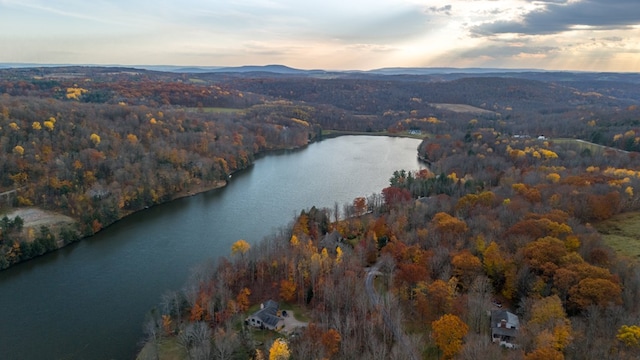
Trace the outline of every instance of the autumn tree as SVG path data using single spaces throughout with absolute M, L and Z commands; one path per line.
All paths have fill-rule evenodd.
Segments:
M 474 278 L 481 274 L 482 270 L 482 264 L 481 260 L 470 252 L 471 251 L 465 249 L 453 257 L 451 263 L 454 269 L 454 274 L 458 279 L 460 284 L 463 289 L 467 289 Z
M 269 360 L 288 360 L 290 357 L 290 352 L 288 344 L 285 340 L 279 338 L 275 340 L 269 350 Z
M 560 298 L 556 294 L 548 297 L 536 300 L 533 304 L 530 311 L 530 318 L 528 322 L 528 331 L 534 334 L 537 348 L 545 348 L 549 347 L 558 351 L 562 351 L 568 346 L 572 339 L 573 333 L 571 323 L 567 316 Z
M 506 275 L 506 271 L 509 265 L 509 263 L 505 257 L 499 246 L 495 241 L 491 241 L 491 243 L 486 247 L 482 253 L 483 261 L 483 268 L 486 274 L 491 280 L 496 291 L 502 291 L 503 286 L 505 285 Z
M 550 236 L 539 239 L 526 245 L 523 251 L 525 257 L 531 267 L 541 272 L 548 270 L 554 271 L 561 262 L 562 258 L 568 253 L 564 243 L 560 240 Z
M 429 308 L 434 316 L 430 319 L 434 319 L 450 312 L 453 304 L 453 295 L 450 286 L 442 280 L 436 280 L 428 285 L 426 302 L 425 306 Z
M 620 285 L 611 280 L 598 278 L 585 278 L 569 290 L 569 301 L 578 309 L 584 310 L 591 305 L 596 305 L 604 307 L 610 305 L 619 305 L 623 302 L 621 297 L 622 291 Z
M 382 194 L 386 205 L 392 207 L 407 201 L 411 200 L 412 197 L 410 192 L 406 189 L 391 186 L 383 189 Z
M 551 347 L 541 347 L 543 348 L 538 348 L 532 352 L 526 354 L 524 358 L 526 360 L 564 360 L 565 358 L 563 354 L 559 351 Z
M 452 359 L 462 348 L 464 336 L 468 333 L 468 326 L 458 316 L 451 314 L 445 314 L 437 320 L 432 323 L 433 334 L 436 345 L 439 347 L 446 359 Z
M 247 311 L 250 305 L 249 296 L 252 292 L 247 288 L 243 288 L 237 296 L 236 298 L 236 302 L 238 307 L 238 311 L 241 312 Z
M 464 221 L 454 217 L 444 212 L 437 212 L 434 216 L 431 222 L 435 229 L 443 236 L 447 238 L 454 237 L 458 236 L 467 232 L 468 230 L 468 226 Z
M 626 325 L 622 325 L 618 331 L 616 338 L 622 342 L 627 346 L 633 348 L 640 348 L 640 326 L 634 325 L 630 326 Z
M 246 241 L 242 239 L 240 239 L 233 243 L 231 249 L 232 255 L 240 254 L 241 257 L 245 257 L 243 256 L 248 252 L 250 248 L 250 244 Z
M 286 302 L 290 302 L 294 300 L 296 295 L 296 284 L 292 281 L 285 279 L 284 279 L 280 281 L 280 290 L 279 294 L 281 299 Z
M 336 354 L 337 354 L 340 348 L 341 337 L 339 332 L 334 329 L 330 329 L 323 333 L 321 337 L 321 341 L 325 350 L 325 352 L 330 358 Z
M 367 209 L 366 198 L 362 197 L 356 197 L 353 201 L 353 205 L 355 212 L 355 216 L 359 216 L 363 215 L 366 211 Z

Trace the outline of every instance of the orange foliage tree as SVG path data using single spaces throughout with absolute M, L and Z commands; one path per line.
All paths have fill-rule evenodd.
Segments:
M 323 333 L 321 337 L 321 341 L 326 353 L 330 357 L 338 353 L 340 347 L 341 337 L 339 332 L 334 329 L 330 329 Z
M 453 257 L 451 262 L 454 269 L 454 275 L 458 278 L 459 282 L 463 289 L 467 289 L 475 277 L 481 274 L 483 266 L 481 260 L 470 252 L 469 250 L 465 249 Z
M 290 302 L 294 300 L 295 299 L 296 291 L 296 284 L 292 281 L 286 279 L 282 279 L 280 283 L 280 290 L 279 295 L 282 300 L 286 302 Z
M 247 288 L 243 288 L 237 296 L 236 299 L 237 304 L 238 308 L 238 311 L 242 312 L 247 311 L 250 305 L 249 296 L 252 292 Z
M 468 325 L 455 315 L 451 314 L 445 314 L 437 320 L 432 323 L 433 334 L 436 344 L 443 353 L 445 359 L 451 359 L 462 349 L 463 339 L 466 335 L 468 331 Z
M 613 281 L 607 279 L 595 278 L 587 278 L 582 280 L 576 285 L 569 290 L 569 301 L 578 308 L 583 310 L 592 305 L 606 306 L 610 304 L 617 305 L 623 304 L 621 296 L 622 292 L 620 285 Z

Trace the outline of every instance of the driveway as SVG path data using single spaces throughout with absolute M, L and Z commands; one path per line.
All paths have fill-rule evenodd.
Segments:
M 289 334 L 293 333 L 296 329 L 301 327 L 305 327 L 309 324 L 307 322 L 303 322 L 296 319 L 294 314 L 293 311 L 289 310 L 282 310 L 285 311 L 287 316 L 283 316 L 280 318 L 282 318 L 284 322 L 284 326 L 281 330 L 282 333 Z

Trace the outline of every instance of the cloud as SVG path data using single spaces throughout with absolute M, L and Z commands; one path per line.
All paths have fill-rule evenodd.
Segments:
M 624 39 L 622 37 L 616 36 L 612 36 L 610 37 L 605 37 L 600 40 L 602 40 L 608 42 L 622 42 Z
M 472 27 L 471 32 L 476 36 L 483 36 L 507 33 L 527 34 L 531 35 L 552 34 L 584 27 L 594 29 L 623 29 L 633 25 L 640 24 L 640 7 L 637 0 L 596 0 L 566 1 L 562 0 L 554 1 L 529 1 L 542 6 L 523 15 L 520 20 L 497 20 Z
M 444 5 L 446 6 L 438 7 L 440 8 L 433 6 L 428 8 L 428 11 L 432 13 L 438 14 L 439 13 L 444 13 L 444 14 L 449 16 L 451 15 L 452 5 Z
M 466 50 L 458 53 L 457 55 L 462 58 L 488 58 L 501 59 L 535 55 L 547 55 L 559 51 L 558 47 L 551 46 L 533 45 L 522 44 L 511 46 L 497 45 L 490 45 Z

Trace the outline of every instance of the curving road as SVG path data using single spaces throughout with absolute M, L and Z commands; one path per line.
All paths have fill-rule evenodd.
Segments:
M 391 331 L 398 342 L 406 349 L 410 356 L 410 359 L 415 360 L 419 360 L 420 357 L 416 355 L 416 351 L 411 345 L 406 336 L 397 324 L 392 321 L 389 313 L 381 304 L 380 296 L 377 294 L 373 285 L 373 281 L 376 276 L 381 274 L 379 270 L 380 266 L 379 262 L 368 269 L 365 279 L 365 290 L 372 304 L 382 312 L 384 323 Z

